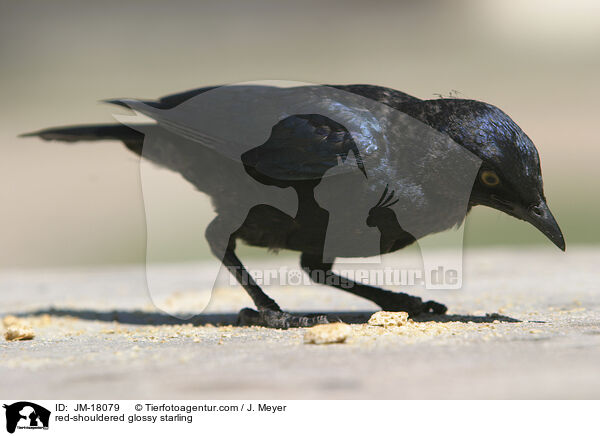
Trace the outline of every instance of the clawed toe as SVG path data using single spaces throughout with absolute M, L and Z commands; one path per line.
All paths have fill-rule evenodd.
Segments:
M 432 301 L 423 302 L 421 298 L 402 293 L 398 293 L 387 291 L 385 291 L 386 293 L 383 299 L 378 303 L 381 308 L 386 311 L 403 311 L 408 313 L 412 317 L 424 313 L 444 314 L 448 310 L 445 305 Z
M 327 316 L 321 314 L 317 315 L 297 316 L 286 312 L 267 309 L 263 309 L 258 311 L 247 308 L 240 310 L 237 324 L 243 326 L 261 326 L 273 328 L 284 329 L 299 327 L 310 327 L 319 324 L 324 324 L 329 323 Z
M 434 301 L 428 301 L 422 304 L 423 308 L 422 312 L 426 313 L 430 312 L 436 314 L 444 314 L 447 312 L 447 308 L 444 304 L 438 303 Z

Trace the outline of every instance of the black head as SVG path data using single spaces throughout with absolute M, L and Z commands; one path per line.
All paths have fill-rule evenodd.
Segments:
M 547 204 L 544 194 L 539 155 L 535 146 L 531 140 L 509 116 L 496 107 L 479 101 L 456 99 L 439 99 L 426 101 L 408 107 L 406 112 L 444 133 L 482 159 L 482 164 L 473 188 L 469 202 L 470 206 L 479 205 L 488 206 L 530 223 L 538 229 L 563 251 L 566 249 L 563 235 Z

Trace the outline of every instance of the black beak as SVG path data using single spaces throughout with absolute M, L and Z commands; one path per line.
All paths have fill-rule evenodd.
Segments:
M 563 234 L 558 224 L 549 209 L 545 201 L 541 200 L 538 204 L 530 207 L 522 214 L 521 218 L 530 223 L 539 230 L 559 248 L 563 251 L 565 251 L 566 246 Z

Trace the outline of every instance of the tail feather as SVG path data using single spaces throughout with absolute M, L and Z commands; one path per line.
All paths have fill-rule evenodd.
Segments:
M 106 125 L 89 125 L 71 126 L 51 128 L 24 134 L 18 136 L 23 137 L 38 137 L 45 140 L 52 140 L 66 142 L 95 141 L 112 140 L 122 141 L 129 149 L 140 155 L 143 143 L 143 134 L 125 125 L 119 124 L 108 124 Z
M 137 133 L 139 136 L 138 132 L 124 125 L 113 124 L 109 125 L 89 125 L 71 126 L 51 128 L 19 135 L 22 137 L 39 137 L 46 140 L 55 140 L 69 142 L 83 141 L 114 140 L 122 140 L 129 139 Z

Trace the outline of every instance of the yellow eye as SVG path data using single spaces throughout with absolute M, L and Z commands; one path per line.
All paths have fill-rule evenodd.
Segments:
M 494 187 L 500 184 L 500 180 L 498 176 L 494 171 L 486 170 L 481 173 L 481 179 L 484 184 L 491 187 Z

